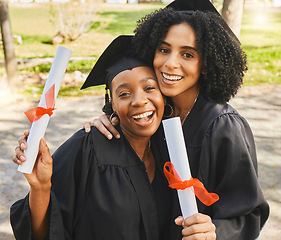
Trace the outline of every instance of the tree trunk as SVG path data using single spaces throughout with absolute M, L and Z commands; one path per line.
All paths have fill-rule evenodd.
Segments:
M 8 85 L 13 89 L 17 86 L 17 64 L 14 51 L 14 45 L 9 18 L 8 5 L 7 0 L 0 0 L 0 16 L 1 30 L 3 46 L 4 53 L 5 59 L 5 65 L 7 76 Z
M 228 25 L 235 34 L 239 40 L 240 37 L 240 35 L 242 20 L 244 3 L 244 0 L 224 0 L 223 5 L 222 12 L 222 16 Z

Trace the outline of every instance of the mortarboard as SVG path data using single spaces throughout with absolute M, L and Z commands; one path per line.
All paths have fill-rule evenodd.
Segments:
M 133 36 L 131 35 L 120 35 L 112 41 L 99 58 L 88 76 L 85 81 L 81 89 L 87 88 L 91 86 L 95 86 L 99 85 L 106 84 L 106 89 L 110 89 L 111 82 L 116 75 L 121 72 L 130 69 L 137 67 L 144 66 L 151 66 L 144 62 L 129 54 L 130 49 Z
M 173 10 L 181 11 L 185 11 L 190 14 L 193 12 L 191 11 L 195 11 L 197 10 L 205 12 L 208 11 L 215 13 L 216 13 L 223 19 L 221 15 L 209 0 L 174 0 L 174 1 L 167 5 L 166 7 L 169 7 L 175 9 Z M 240 41 L 224 20 L 223 21 L 224 28 L 240 45 Z

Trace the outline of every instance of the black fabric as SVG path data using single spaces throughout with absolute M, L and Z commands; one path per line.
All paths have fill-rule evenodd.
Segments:
M 169 222 L 164 234 L 158 231 L 158 214 L 151 185 L 148 178 L 144 164 L 140 160 L 120 131 L 121 139 L 108 140 L 94 128 L 88 134 L 81 130 L 75 134 L 58 149 L 53 155 L 54 163 L 52 182 L 51 201 L 49 207 L 49 229 L 47 239 L 54 240 L 69 239 L 126 240 L 157 240 L 161 234 L 161 239 L 181 239 L 181 227 L 177 227 L 174 223 L 175 215 L 173 209 L 168 207 L 167 211 L 171 211 Z M 11 208 L 11 223 L 16 239 L 26 240 L 31 239 L 30 215 L 28 197 L 15 203 Z M 168 194 L 174 206 L 177 202 L 175 191 L 166 189 L 164 194 Z M 157 169 L 162 169 L 166 159 L 161 161 L 155 156 Z M 167 183 L 165 178 L 158 178 L 159 184 L 163 186 Z
M 257 179 L 257 162 L 255 146 L 253 136 L 250 127 L 244 118 L 239 115 L 237 111 L 227 104 L 222 105 L 205 101 L 203 96 L 199 94 L 198 98 L 193 108 L 183 124 L 183 129 L 192 176 L 199 179 L 205 186 L 207 190 L 219 194 L 220 200 L 209 207 L 205 206 L 201 202 L 197 200 L 199 212 L 210 215 L 216 227 L 217 240 L 253 240 L 257 238 L 261 229 L 265 223 L 269 215 L 269 206 L 265 200 Z M 162 150 L 158 152 L 164 157 L 168 154 L 162 126 L 151 140 Z
M 113 80 L 115 76 L 122 72 L 126 70 L 130 70 L 137 67 L 145 66 L 152 67 L 140 60 L 132 57 L 126 56 L 122 56 L 120 59 L 111 65 L 106 69 L 107 75 L 105 80 L 106 88 L 109 89 L 110 89 L 112 80 Z
M 167 234 L 167 230 L 169 226 L 171 217 L 172 203 L 172 195 L 169 193 L 171 192 L 166 179 L 161 173 L 159 168 L 155 168 L 155 175 L 152 184 L 151 184 L 155 199 L 157 210 L 158 215 L 159 231 L 161 234 L 160 239 L 163 239 Z
M 104 51 L 101 55 L 91 71 L 88 76 L 81 88 L 82 89 L 89 88 L 87 87 L 101 85 L 106 83 L 105 80 L 107 75 L 107 71 L 106 70 L 110 65 L 118 60 L 120 55 L 124 55 L 128 52 L 130 48 L 131 42 L 133 36 L 131 35 L 120 35 L 114 39 Z
M 135 68 L 136 67 L 147 66 L 152 68 L 152 66 L 139 59 L 135 56 L 132 55 L 131 47 L 131 43 L 133 36 L 131 35 L 120 35 L 114 39 L 104 51 L 99 58 L 91 71 L 85 81 L 81 89 L 84 89 L 89 87 L 94 86 L 105 84 L 106 85 L 106 89 L 110 89 L 111 82 L 116 75 L 126 70 Z

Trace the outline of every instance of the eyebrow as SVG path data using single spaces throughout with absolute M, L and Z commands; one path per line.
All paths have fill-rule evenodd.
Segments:
M 199 51 L 195 48 L 191 46 L 183 46 L 180 48 L 184 49 L 193 50 L 197 52 Z M 171 44 L 167 43 L 169 42 L 161 41 L 159 46 L 163 44 L 163 45 L 167 45 L 167 46 L 171 47 Z
M 154 80 L 156 82 L 158 81 L 154 78 L 150 77 L 147 77 L 142 79 L 141 78 L 140 82 L 145 82 L 149 80 Z M 130 84 L 128 83 L 124 83 L 122 84 L 121 84 L 116 88 L 115 92 L 117 92 L 119 88 L 126 87 Z

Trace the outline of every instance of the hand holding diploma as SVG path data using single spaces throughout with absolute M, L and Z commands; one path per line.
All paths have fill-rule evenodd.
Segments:
M 26 113 L 27 116 L 32 123 L 32 124 L 27 142 L 27 148 L 24 153 L 26 157 L 26 161 L 18 167 L 18 171 L 30 174 L 32 171 L 38 152 L 39 144 L 40 140 L 44 135 L 51 115 L 53 110 L 54 110 L 55 100 L 58 94 L 61 83 L 71 54 L 71 50 L 60 46 L 57 50 L 50 72 L 43 91 L 38 107 L 27 112 Z
M 203 239 L 216 239 L 215 231 L 215 227 L 209 216 L 198 213 L 195 195 L 198 197 L 201 202 L 208 206 L 219 200 L 218 194 L 212 193 L 208 193 L 201 182 L 197 179 L 193 179 L 191 175 L 188 158 L 181 123 L 179 117 L 163 120 L 163 125 L 168 149 L 171 162 L 167 162 L 164 167 L 164 172 L 171 188 L 177 189 L 180 205 L 182 212 L 184 218 L 180 217 L 175 220 L 176 224 L 184 226 L 183 232 L 183 236 L 191 236 L 196 235 Z M 191 226 L 196 224 L 196 230 Z

